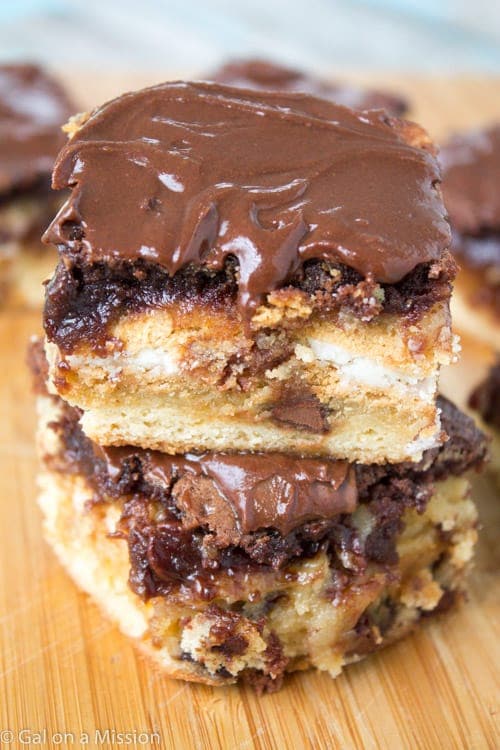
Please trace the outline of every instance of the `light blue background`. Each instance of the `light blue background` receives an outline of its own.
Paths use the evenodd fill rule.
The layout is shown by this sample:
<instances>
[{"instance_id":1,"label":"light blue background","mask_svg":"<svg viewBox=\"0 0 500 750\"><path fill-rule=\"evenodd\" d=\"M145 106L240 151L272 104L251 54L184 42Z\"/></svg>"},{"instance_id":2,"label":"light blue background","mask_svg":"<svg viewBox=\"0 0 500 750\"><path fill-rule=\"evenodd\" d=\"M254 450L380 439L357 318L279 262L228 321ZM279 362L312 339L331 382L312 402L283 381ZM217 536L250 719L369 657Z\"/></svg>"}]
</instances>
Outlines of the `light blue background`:
<instances>
[{"instance_id":1,"label":"light blue background","mask_svg":"<svg viewBox=\"0 0 500 750\"><path fill-rule=\"evenodd\" d=\"M73 67L90 66L99 70L103 64L113 69L149 69L153 66L164 69L202 71L228 56L262 55L317 69L377 69L423 72L500 72L500 0L285 0L43 0L0 0L0 59L27 58L40 60L50 65Z\"/></svg>"}]
</instances>

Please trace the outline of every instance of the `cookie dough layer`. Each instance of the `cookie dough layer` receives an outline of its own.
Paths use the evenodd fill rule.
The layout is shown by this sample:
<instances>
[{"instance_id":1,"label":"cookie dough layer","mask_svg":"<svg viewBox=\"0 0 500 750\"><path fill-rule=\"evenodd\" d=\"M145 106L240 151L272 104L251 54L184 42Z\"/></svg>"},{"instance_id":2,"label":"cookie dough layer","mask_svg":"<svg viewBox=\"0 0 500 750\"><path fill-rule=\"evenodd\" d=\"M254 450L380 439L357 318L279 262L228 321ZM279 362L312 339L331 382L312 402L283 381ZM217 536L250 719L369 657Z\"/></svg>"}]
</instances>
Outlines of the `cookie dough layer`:
<instances>
[{"instance_id":1,"label":"cookie dough layer","mask_svg":"<svg viewBox=\"0 0 500 750\"><path fill-rule=\"evenodd\" d=\"M231 578L221 573L217 596L210 602L194 598L185 602L160 596L143 602L128 586L129 562L126 541L112 536L121 513L120 503L92 506L93 492L82 477L46 472L40 477L40 505L45 517L45 530L48 541L76 583L98 603L106 614L169 676L218 686L245 679L261 689L277 689L285 672L313 667L337 676L344 665L357 660L404 635L422 617L447 605L461 589L476 538L476 511L468 496L468 482L456 477L437 484L435 494L423 515L408 510L405 517L405 528L398 541L399 563L391 568L374 565L350 577L348 586L338 591L337 574L325 552L289 565L285 576L269 569L234 586Z\"/></svg>"},{"instance_id":2,"label":"cookie dough layer","mask_svg":"<svg viewBox=\"0 0 500 750\"><path fill-rule=\"evenodd\" d=\"M171 453L183 453L190 450L237 450L274 451L328 455L367 462L419 460L423 451L439 444L442 437L435 400L440 366L453 360L458 347L451 334L447 303L438 303L416 324L395 315L382 315L368 324L348 314L310 315L300 305L274 309L282 325L277 328L265 326L250 340L239 322L222 310L207 310L200 306L186 313L181 305L123 317L110 331L106 350L97 353L86 344L71 354L64 354L53 343L46 343L51 389L60 393L70 403L83 409L82 425L90 438L103 445L135 445ZM272 317L273 309L266 309L266 321Z\"/></svg>"}]
</instances>

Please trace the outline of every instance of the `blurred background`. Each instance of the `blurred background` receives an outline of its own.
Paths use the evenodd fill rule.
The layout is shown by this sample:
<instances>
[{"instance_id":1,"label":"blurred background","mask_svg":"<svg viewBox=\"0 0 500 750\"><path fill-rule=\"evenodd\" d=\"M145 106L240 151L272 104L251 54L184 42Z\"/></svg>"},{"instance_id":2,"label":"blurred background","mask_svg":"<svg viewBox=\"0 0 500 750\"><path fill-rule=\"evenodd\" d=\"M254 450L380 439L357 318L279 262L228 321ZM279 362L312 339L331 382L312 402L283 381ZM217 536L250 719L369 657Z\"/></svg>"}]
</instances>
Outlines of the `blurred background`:
<instances>
[{"instance_id":1,"label":"blurred background","mask_svg":"<svg viewBox=\"0 0 500 750\"><path fill-rule=\"evenodd\" d=\"M422 73L500 73L500 0L310 0L0 0L0 60L35 59L52 67L87 68L112 71L154 69L185 75L210 68L228 56L260 55L320 72L324 70L351 71L373 69Z\"/></svg>"}]
</instances>

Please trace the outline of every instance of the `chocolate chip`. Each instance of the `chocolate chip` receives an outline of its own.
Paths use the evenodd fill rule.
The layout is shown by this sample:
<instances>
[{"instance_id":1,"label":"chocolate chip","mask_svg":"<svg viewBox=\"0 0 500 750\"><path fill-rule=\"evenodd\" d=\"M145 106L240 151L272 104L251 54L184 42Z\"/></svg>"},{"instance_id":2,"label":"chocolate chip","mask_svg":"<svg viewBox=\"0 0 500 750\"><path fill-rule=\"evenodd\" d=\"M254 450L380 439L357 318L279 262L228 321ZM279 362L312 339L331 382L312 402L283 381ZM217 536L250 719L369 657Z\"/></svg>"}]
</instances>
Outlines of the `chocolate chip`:
<instances>
[{"instance_id":1,"label":"chocolate chip","mask_svg":"<svg viewBox=\"0 0 500 750\"><path fill-rule=\"evenodd\" d=\"M280 401L272 408L272 418L275 422L301 430L317 433L327 433L331 429L327 417L327 409L312 392L308 391L303 385L298 386L284 387Z\"/></svg>"}]
</instances>

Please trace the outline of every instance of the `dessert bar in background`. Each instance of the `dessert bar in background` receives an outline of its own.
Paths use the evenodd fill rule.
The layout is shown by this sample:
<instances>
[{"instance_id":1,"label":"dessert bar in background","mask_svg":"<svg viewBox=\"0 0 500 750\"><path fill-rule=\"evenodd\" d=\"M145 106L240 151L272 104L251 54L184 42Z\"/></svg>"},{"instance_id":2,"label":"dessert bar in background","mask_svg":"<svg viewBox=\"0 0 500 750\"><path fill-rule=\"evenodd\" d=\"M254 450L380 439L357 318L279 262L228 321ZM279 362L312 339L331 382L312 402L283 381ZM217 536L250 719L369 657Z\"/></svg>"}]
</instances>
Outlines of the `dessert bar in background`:
<instances>
[{"instance_id":1,"label":"dessert bar in background","mask_svg":"<svg viewBox=\"0 0 500 750\"><path fill-rule=\"evenodd\" d=\"M45 320L50 387L83 411L82 426L91 439L105 445L130 444L171 453L205 450L283 451L372 462L415 460L444 439L435 403L439 367L454 360L456 347L451 331L449 304L455 264L448 250L450 236L439 188L439 171L431 141L418 125L388 118L382 111L360 113L321 99L290 93L254 92L208 83L162 85L124 96L73 123L74 132L57 160L53 180L56 188L72 188L71 195L46 233L45 240L58 246L62 258L46 292Z\"/></svg>"},{"instance_id":2,"label":"dessert bar in background","mask_svg":"<svg viewBox=\"0 0 500 750\"><path fill-rule=\"evenodd\" d=\"M356 109L385 109L390 115L401 116L407 112L409 103L403 98L385 91L369 89L358 86L325 79L270 61L259 59L230 60L205 76L209 80L237 87L267 91L299 92L326 99Z\"/></svg>"},{"instance_id":3,"label":"dessert bar in background","mask_svg":"<svg viewBox=\"0 0 500 750\"><path fill-rule=\"evenodd\" d=\"M62 201L61 195L53 192L50 187L51 174L55 157L65 141L61 128L74 109L64 90L52 77L35 65L0 65L0 306L40 307L43 299L42 281L52 274L57 255L55 249L42 244L40 238Z\"/></svg>"},{"instance_id":4,"label":"dessert bar in background","mask_svg":"<svg viewBox=\"0 0 500 750\"><path fill-rule=\"evenodd\" d=\"M475 389L471 395L469 401L469 406L479 415L481 424L491 437L492 441L490 450L491 456L491 461L490 468L496 475L499 482L500 480L500 357L497 356L497 361L490 369L486 377Z\"/></svg>"},{"instance_id":5,"label":"dessert bar in background","mask_svg":"<svg viewBox=\"0 0 500 750\"><path fill-rule=\"evenodd\" d=\"M281 454L213 453L173 456L132 447L104 448L87 439L78 422L79 412L45 390L45 365L41 343L31 350L38 394L41 503L48 540L73 578L167 675L218 685L244 680L260 690L277 690L286 672L313 667L336 676L345 664L355 661L403 636L419 621L452 605L461 595L477 535L477 517L465 471L482 466L486 443L472 420L443 398L439 402L448 439L443 446L426 452L421 462L379 465L351 464L326 458L301 458Z\"/></svg>"},{"instance_id":6,"label":"dessert bar in background","mask_svg":"<svg viewBox=\"0 0 500 750\"><path fill-rule=\"evenodd\" d=\"M500 124L489 128L456 135L442 148L440 155L443 165L443 193L453 229L453 249L461 269L456 280L452 304L455 325L460 330L500 350Z\"/></svg>"}]
</instances>

